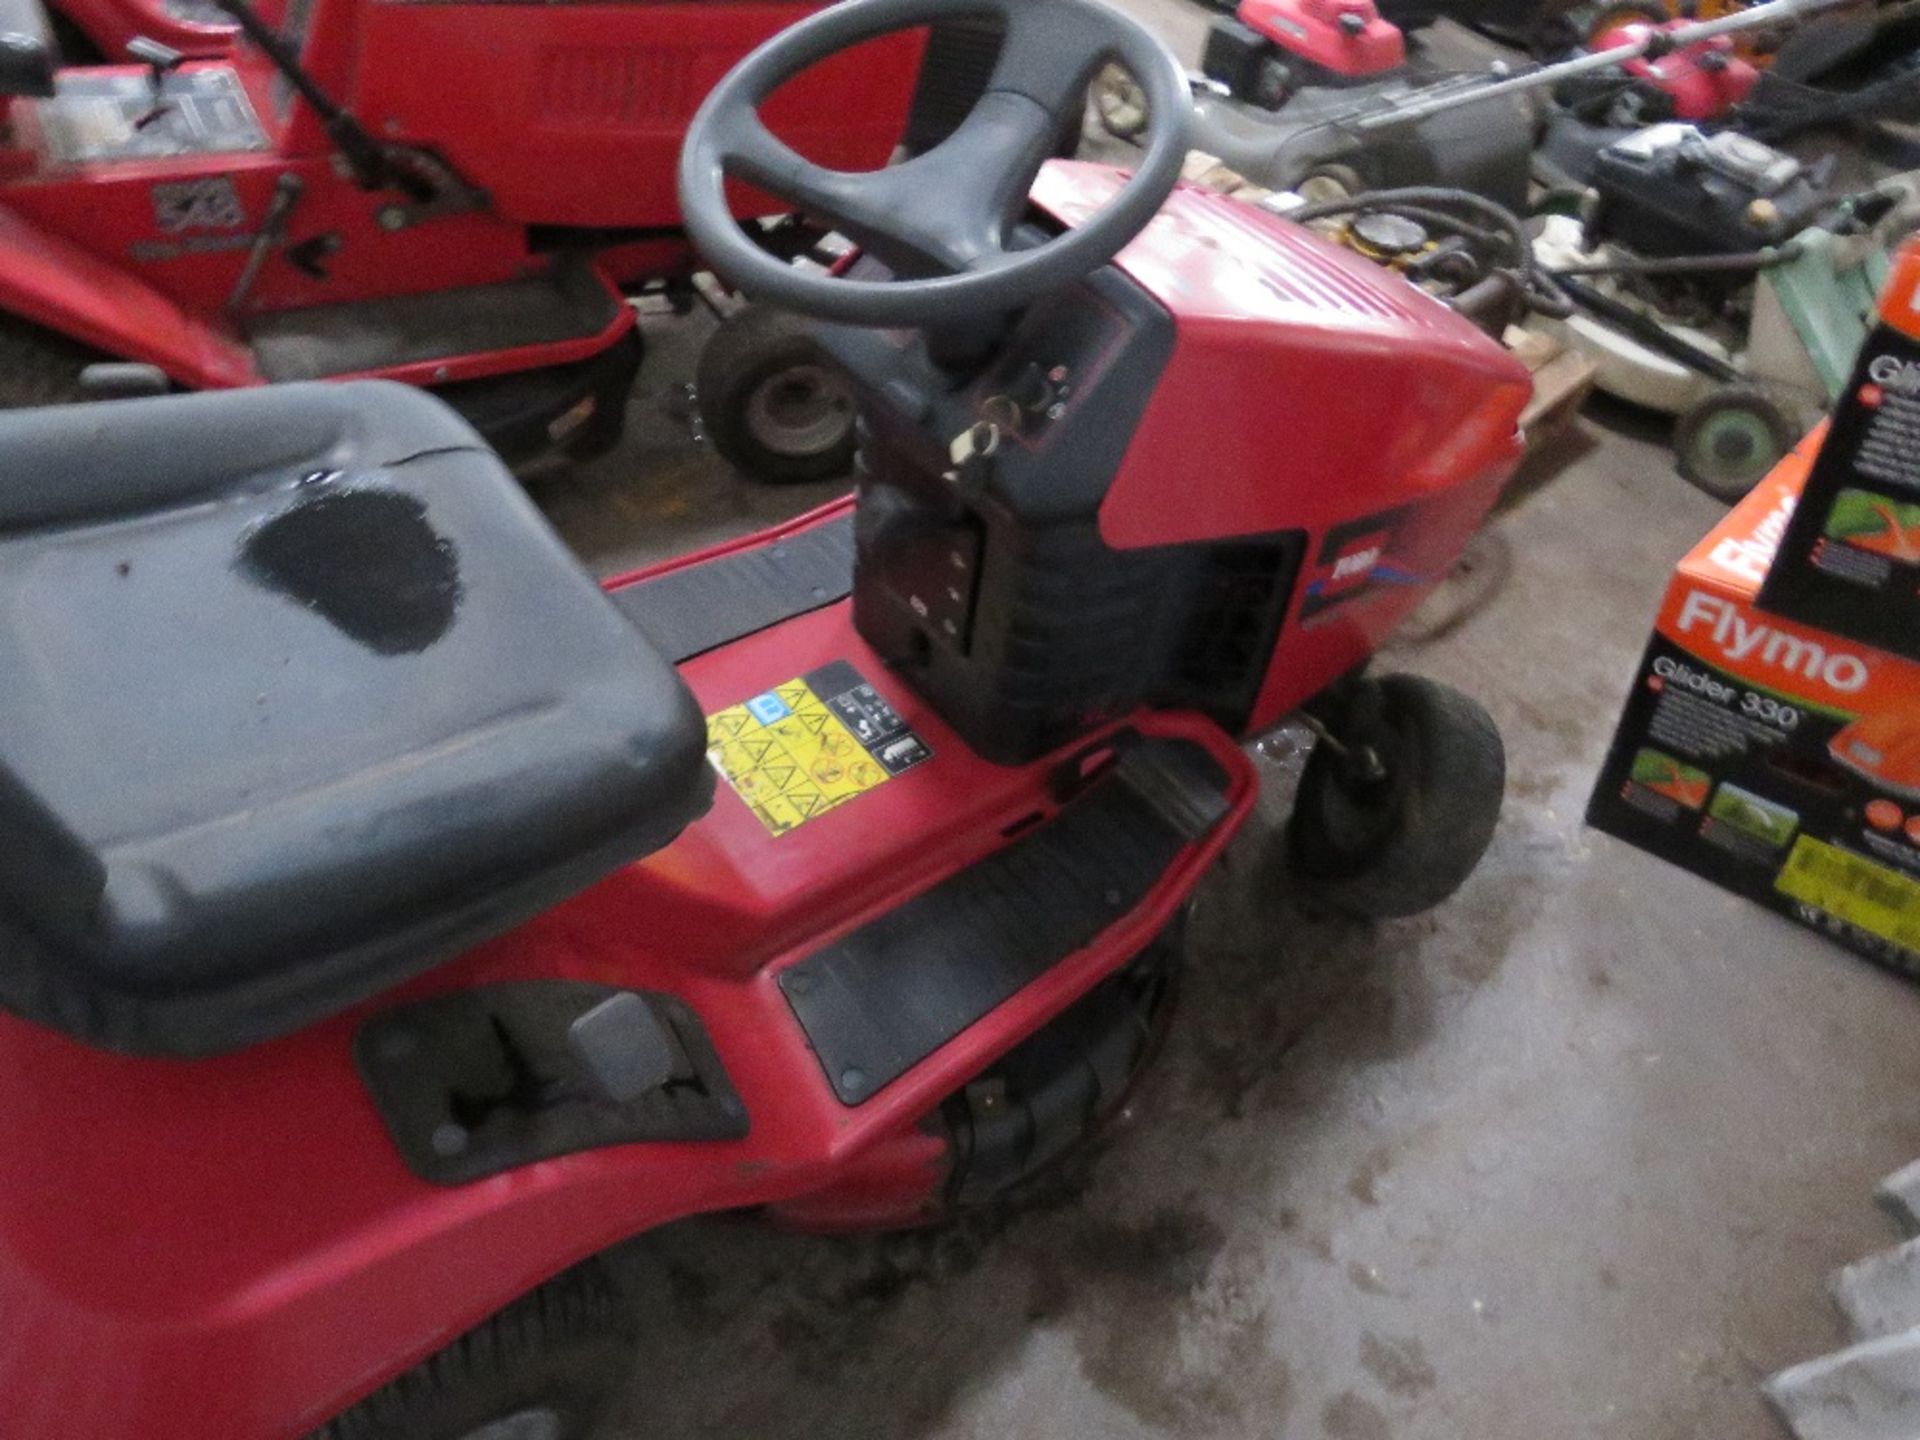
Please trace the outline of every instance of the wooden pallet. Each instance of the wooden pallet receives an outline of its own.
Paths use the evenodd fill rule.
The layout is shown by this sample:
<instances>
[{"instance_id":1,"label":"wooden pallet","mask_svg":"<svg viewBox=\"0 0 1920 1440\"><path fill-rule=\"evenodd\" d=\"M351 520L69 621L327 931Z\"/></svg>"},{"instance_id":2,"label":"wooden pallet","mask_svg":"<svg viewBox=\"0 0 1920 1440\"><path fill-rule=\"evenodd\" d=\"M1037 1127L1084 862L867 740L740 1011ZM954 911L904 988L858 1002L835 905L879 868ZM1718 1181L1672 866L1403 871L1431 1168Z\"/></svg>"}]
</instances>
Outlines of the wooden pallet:
<instances>
[{"instance_id":1,"label":"wooden pallet","mask_svg":"<svg viewBox=\"0 0 1920 1440\"><path fill-rule=\"evenodd\" d=\"M1504 334L1507 347L1534 377L1534 395L1521 413L1521 430L1529 450L1573 423L1593 391L1598 367L1587 356L1536 330L1513 329Z\"/></svg>"},{"instance_id":2,"label":"wooden pallet","mask_svg":"<svg viewBox=\"0 0 1920 1440\"><path fill-rule=\"evenodd\" d=\"M1595 389L1597 369L1592 359L1549 335L1515 327L1504 336L1508 349L1529 368L1534 380L1534 392L1519 421L1523 438L1530 449L1571 424Z\"/></svg>"}]
</instances>

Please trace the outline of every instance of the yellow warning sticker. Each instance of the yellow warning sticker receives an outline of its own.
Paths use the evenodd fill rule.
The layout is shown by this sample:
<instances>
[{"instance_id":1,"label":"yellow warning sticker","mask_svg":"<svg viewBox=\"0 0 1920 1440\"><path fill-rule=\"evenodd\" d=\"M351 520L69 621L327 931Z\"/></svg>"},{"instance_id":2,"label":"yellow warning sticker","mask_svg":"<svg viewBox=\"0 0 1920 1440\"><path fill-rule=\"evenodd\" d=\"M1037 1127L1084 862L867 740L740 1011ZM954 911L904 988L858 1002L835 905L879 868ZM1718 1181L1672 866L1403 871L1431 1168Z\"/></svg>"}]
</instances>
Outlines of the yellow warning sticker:
<instances>
[{"instance_id":1,"label":"yellow warning sticker","mask_svg":"<svg viewBox=\"0 0 1920 1440\"><path fill-rule=\"evenodd\" d=\"M1818 909L1879 938L1910 950L1920 951L1920 882L1889 868L1826 843L1802 835L1774 885L1783 895Z\"/></svg>"},{"instance_id":2,"label":"yellow warning sticker","mask_svg":"<svg viewBox=\"0 0 1920 1440\"><path fill-rule=\"evenodd\" d=\"M786 833L886 782L891 776L931 758L931 753L899 716L849 664L837 662L707 717L709 761L775 837Z\"/></svg>"}]
</instances>

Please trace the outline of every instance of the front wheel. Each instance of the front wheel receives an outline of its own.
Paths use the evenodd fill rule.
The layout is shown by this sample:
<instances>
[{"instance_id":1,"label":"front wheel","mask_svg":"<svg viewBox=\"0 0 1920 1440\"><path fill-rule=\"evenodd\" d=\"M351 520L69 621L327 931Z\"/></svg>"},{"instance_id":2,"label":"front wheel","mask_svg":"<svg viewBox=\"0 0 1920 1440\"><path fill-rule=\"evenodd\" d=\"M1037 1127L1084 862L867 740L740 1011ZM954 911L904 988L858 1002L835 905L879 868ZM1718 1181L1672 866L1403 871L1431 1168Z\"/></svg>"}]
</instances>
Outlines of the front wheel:
<instances>
[{"instance_id":1,"label":"front wheel","mask_svg":"<svg viewBox=\"0 0 1920 1440\"><path fill-rule=\"evenodd\" d=\"M309 1436L307 1440L587 1440L633 1364L636 1336L610 1275L600 1263L591 1260L547 1282Z\"/></svg>"},{"instance_id":2,"label":"front wheel","mask_svg":"<svg viewBox=\"0 0 1920 1440\"><path fill-rule=\"evenodd\" d=\"M1763 392L1748 385L1726 385L1712 390L1683 415L1676 424L1674 443L1678 468L1682 477L1714 498L1730 504L1737 502L1767 475L1791 449L1797 437L1788 415Z\"/></svg>"},{"instance_id":3,"label":"front wheel","mask_svg":"<svg viewBox=\"0 0 1920 1440\"><path fill-rule=\"evenodd\" d=\"M1122 1109L1138 1077L1156 1057L1170 1022L1184 965L1186 916L1184 910L1140 955L946 1101L940 1113L951 1156L943 1211L933 1218L954 1218L985 1209L1019 1210L1073 1194L1086 1177L1083 1165Z\"/></svg>"},{"instance_id":4,"label":"front wheel","mask_svg":"<svg viewBox=\"0 0 1920 1440\"><path fill-rule=\"evenodd\" d=\"M1437 682L1406 674L1357 682L1342 700L1304 769L1287 837L1290 868L1306 890L1335 909L1372 919L1419 914L1451 898L1474 870L1491 844L1506 788L1504 746L1491 716L1474 700Z\"/></svg>"},{"instance_id":5,"label":"front wheel","mask_svg":"<svg viewBox=\"0 0 1920 1440\"><path fill-rule=\"evenodd\" d=\"M750 478L777 484L833 479L849 472L854 452L856 408L852 380L817 343L800 317L779 309L750 305L724 320L704 348L696 371L696 401L705 432L724 459Z\"/></svg>"}]
</instances>

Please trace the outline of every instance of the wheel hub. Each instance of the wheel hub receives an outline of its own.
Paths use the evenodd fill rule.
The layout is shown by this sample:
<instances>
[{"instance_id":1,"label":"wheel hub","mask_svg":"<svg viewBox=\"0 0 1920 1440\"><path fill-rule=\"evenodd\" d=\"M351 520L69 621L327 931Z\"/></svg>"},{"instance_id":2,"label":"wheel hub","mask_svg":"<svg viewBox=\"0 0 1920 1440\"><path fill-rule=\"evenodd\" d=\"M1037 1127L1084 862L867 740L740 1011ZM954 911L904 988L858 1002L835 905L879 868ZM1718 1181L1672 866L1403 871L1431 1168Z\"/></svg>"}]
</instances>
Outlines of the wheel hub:
<instances>
[{"instance_id":1,"label":"wheel hub","mask_svg":"<svg viewBox=\"0 0 1920 1440\"><path fill-rule=\"evenodd\" d=\"M1764 424L1758 417L1741 414L1728 414L1709 427L1702 439L1701 458L1709 463L1701 467L1711 473L1731 479L1743 476L1769 451L1771 440Z\"/></svg>"},{"instance_id":2,"label":"wheel hub","mask_svg":"<svg viewBox=\"0 0 1920 1440\"><path fill-rule=\"evenodd\" d=\"M746 424L754 441L770 451L789 456L816 455L830 450L843 438L855 407L851 390L845 378L818 364L798 364L769 377L753 391L746 408Z\"/></svg>"}]
</instances>

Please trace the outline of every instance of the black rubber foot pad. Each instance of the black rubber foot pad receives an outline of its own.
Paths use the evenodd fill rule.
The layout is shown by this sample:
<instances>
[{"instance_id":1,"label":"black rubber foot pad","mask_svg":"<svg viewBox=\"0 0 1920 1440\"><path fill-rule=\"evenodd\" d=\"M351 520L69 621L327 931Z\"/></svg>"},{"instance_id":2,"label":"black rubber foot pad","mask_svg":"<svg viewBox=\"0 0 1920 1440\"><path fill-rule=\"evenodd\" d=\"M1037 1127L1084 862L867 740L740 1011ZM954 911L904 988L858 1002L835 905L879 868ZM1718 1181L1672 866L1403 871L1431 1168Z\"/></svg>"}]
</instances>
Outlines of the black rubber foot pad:
<instances>
[{"instance_id":1,"label":"black rubber foot pad","mask_svg":"<svg viewBox=\"0 0 1920 1440\"><path fill-rule=\"evenodd\" d=\"M573 981L528 981L465 990L423 999L373 1016L355 1033L354 1050L359 1072L408 1168L431 1184L458 1185L547 1158L625 1143L738 1139L748 1133L749 1119L697 1015L675 996ZM624 1098L609 1094L603 1065L580 1042L579 1026L616 999L644 1004L653 1028L634 1032L641 1042L662 1051L639 1058L643 1067L657 1060L664 1079Z\"/></svg>"},{"instance_id":2,"label":"black rubber foot pad","mask_svg":"<svg viewBox=\"0 0 1920 1440\"><path fill-rule=\"evenodd\" d=\"M847 1105L862 1103L1139 905L1187 845L1193 833L1168 819L1164 793L1170 786L1199 783L1223 797L1227 779L1199 746L1177 741L1141 741L1113 770L1050 822L781 974L779 983L839 1099ZM1159 780L1150 799L1134 781L1150 770ZM1185 810L1211 809L1216 821L1225 808L1194 805Z\"/></svg>"},{"instance_id":3,"label":"black rubber foot pad","mask_svg":"<svg viewBox=\"0 0 1920 1440\"><path fill-rule=\"evenodd\" d=\"M676 664L793 617L838 601L851 592L854 555L852 514L770 543L723 555L705 563L678 570L613 591L613 601L671 662Z\"/></svg>"}]
</instances>

